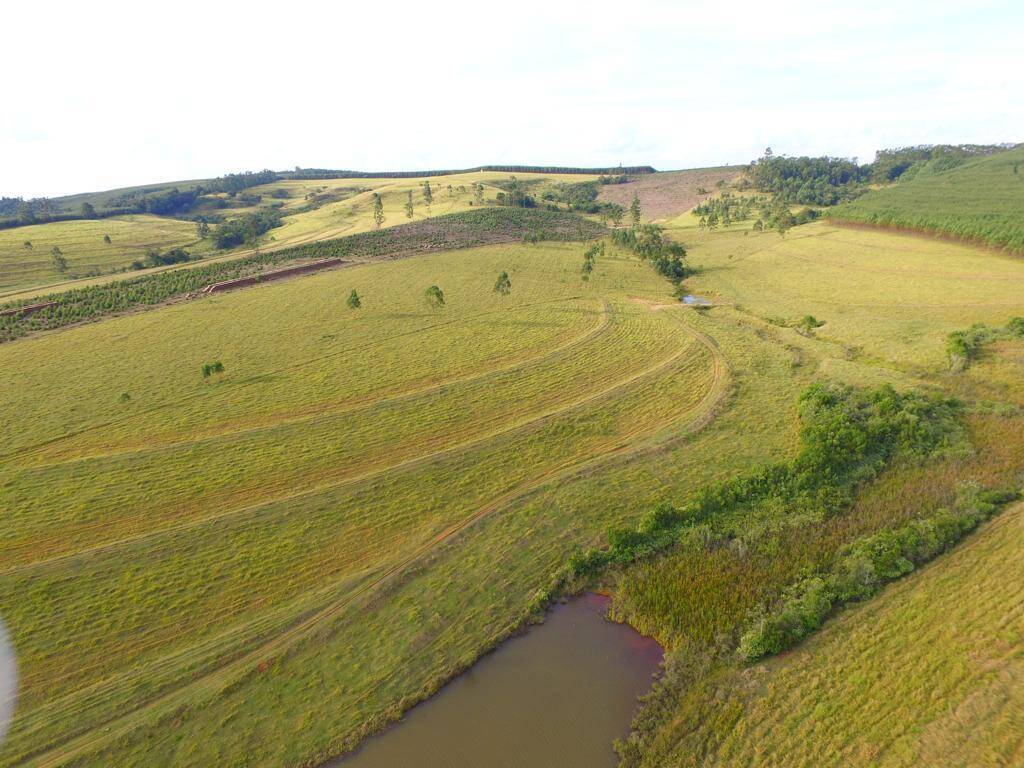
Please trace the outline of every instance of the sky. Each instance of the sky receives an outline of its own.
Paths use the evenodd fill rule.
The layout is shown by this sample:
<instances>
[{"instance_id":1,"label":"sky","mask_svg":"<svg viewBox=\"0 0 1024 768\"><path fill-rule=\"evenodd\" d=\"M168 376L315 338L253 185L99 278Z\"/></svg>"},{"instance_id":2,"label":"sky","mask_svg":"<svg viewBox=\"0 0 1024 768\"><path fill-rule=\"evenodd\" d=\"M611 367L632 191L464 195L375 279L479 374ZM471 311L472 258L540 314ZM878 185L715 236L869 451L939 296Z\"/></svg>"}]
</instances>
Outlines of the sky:
<instances>
[{"instance_id":1,"label":"sky","mask_svg":"<svg viewBox=\"0 0 1024 768\"><path fill-rule=\"evenodd\" d=\"M649 164L661 170L746 163L771 146L777 155L825 154L871 160L877 148L926 143L1024 142L1024 4L1018 0L862 0L856 3L793 0L708 2L521 0L510 2L284 2L180 1L172 3L50 1L6 6L0 68L6 75L0 98L0 196L51 196L251 170L302 167L366 170L459 168L490 164L607 166Z\"/></svg>"}]
</instances>

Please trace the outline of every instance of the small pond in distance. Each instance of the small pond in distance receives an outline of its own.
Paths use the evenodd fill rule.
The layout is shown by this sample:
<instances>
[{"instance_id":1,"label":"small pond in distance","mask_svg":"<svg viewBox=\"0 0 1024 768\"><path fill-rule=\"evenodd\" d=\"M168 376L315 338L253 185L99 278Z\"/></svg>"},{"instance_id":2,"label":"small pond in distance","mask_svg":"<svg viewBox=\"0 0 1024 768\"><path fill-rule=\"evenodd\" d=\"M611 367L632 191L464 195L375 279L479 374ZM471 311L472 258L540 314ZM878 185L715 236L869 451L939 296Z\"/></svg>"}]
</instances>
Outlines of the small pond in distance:
<instances>
[{"instance_id":1,"label":"small pond in distance","mask_svg":"<svg viewBox=\"0 0 1024 768\"><path fill-rule=\"evenodd\" d=\"M638 697L649 689L663 654L659 645L628 627L604 619L608 599L588 594L555 608L542 624L531 628L526 634L508 640L438 692L435 696L410 710L400 722L364 742L359 750L328 765L332 768L611 768L618 763L611 746L614 739L627 735Z\"/></svg>"}]
</instances>

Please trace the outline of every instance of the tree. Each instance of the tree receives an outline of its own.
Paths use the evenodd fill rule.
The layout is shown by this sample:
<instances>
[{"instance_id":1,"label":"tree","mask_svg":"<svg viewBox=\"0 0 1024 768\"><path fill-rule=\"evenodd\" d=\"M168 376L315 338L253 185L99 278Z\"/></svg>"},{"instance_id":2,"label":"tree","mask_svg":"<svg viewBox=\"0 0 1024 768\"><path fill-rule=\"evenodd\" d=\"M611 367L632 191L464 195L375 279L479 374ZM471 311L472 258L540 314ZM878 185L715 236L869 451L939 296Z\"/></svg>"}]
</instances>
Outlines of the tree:
<instances>
[{"instance_id":1,"label":"tree","mask_svg":"<svg viewBox=\"0 0 1024 768\"><path fill-rule=\"evenodd\" d=\"M111 239L109 234L105 234L103 237L103 241L106 245L111 243Z\"/></svg>"},{"instance_id":2,"label":"tree","mask_svg":"<svg viewBox=\"0 0 1024 768\"><path fill-rule=\"evenodd\" d=\"M95 219L97 216L94 206L88 202L82 202L80 209L80 214L83 219Z\"/></svg>"},{"instance_id":3,"label":"tree","mask_svg":"<svg viewBox=\"0 0 1024 768\"><path fill-rule=\"evenodd\" d=\"M432 309L439 310L445 305L445 300L443 292L437 285L430 285L425 292L425 297L428 304Z\"/></svg>"},{"instance_id":4,"label":"tree","mask_svg":"<svg viewBox=\"0 0 1024 768\"><path fill-rule=\"evenodd\" d=\"M33 224L36 220L34 210L30 202L24 201L18 205L18 218L21 224Z\"/></svg>"},{"instance_id":5,"label":"tree","mask_svg":"<svg viewBox=\"0 0 1024 768\"><path fill-rule=\"evenodd\" d=\"M58 246L54 246L51 251L52 258L55 269L60 273L66 272L67 268L67 262L61 250Z\"/></svg>"},{"instance_id":6,"label":"tree","mask_svg":"<svg viewBox=\"0 0 1024 768\"><path fill-rule=\"evenodd\" d=\"M197 235L201 240L205 239L209 236L210 228L208 223L205 220L201 220L197 222L196 228L197 230Z\"/></svg>"},{"instance_id":7,"label":"tree","mask_svg":"<svg viewBox=\"0 0 1024 768\"><path fill-rule=\"evenodd\" d=\"M509 295L512 285L507 272L503 270L498 277L493 290L503 296Z\"/></svg>"},{"instance_id":8,"label":"tree","mask_svg":"<svg viewBox=\"0 0 1024 768\"><path fill-rule=\"evenodd\" d=\"M430 184L429 179L423 182L423 197L425 205L429 208L432 204L433 196Z\"/></svg>"},{"instance_id":9,"label":"tree","mask_svg":"<svg viewBox=\"0 0 1024 768\"><path fill-rule=\"evenodd\" d=\"M379 194L375 192L373 195L373 219L377 228L378 228L384 223L385 219L383 208L382 200Z\"/></svg>"},{"instance_id":10,"label":"tree","mask_svg":"<svg viewBox=\"0 0 1024 768\"><path fill-rule=\"evenodd\" d=\"M30 250L34 249L33 248L32 242L29 240L25 240L23 244L24 248Z\"/></svg>"},{"instance_id":11,"label":"tree","mask_svg":"<svg viewBox=\"0 0 1024 768\"><path fill-rule=\"evenodd\" d=\"M635 191L630 207L630 211L633 227L635 228L639 226L641 217L641 208L639 199L637 194Z\"/></svg>"},{"instance_id":12,"label":"tree","mask_svg":"<svg viewBox=\"0 0 1024 768\"><path fill-rule=\"evenodd\" d=\"M484 186L480 183L474 183L474 198L477 204L483 204L484 200L483 196L484 192Z\"/></svg>"},{"instance_id":13,"label":"tree","mask_svg":"<svg viewBox=\"0 0 1024 768\"><path fill-rule=\"evenodd\" d=\"M613 226L617 228L621 225L625 212L623 206L613 203L608 206L608 214Z\"/></svg>"},{"instance_id":14,"label":"tree","mask_svg":"<svg viewBox=\"0 0 1024 768\"><path fill-rule=\"evenodd\" d=\"M202 373L204 378L208 378L212 375L221 373L225 370L222 362L218 360L212 363L205 363L202 367Z\"/></svg>"},{"instance_id":15,"label":"tree","mask_svg":"<svg viewBox=\"0 0 1024 768\"><path fill-rule=\"evenodd\" d=\"M413 195L412 190L409 190L407 194L407 200L404 206L407 218L411 220L414 214L414 210Z\"/></svg>"},{"instance_id":16,"label":"tree","mask_svg":"<svg viewBox=\"0 0 1024 768\"><path fill-rule=\"evenodd\" d=\"M357 292L354 288L349 295L347 301L347 306L351 309L357 309L361 307L361 301Z\"/></svg>"}]
</instances>

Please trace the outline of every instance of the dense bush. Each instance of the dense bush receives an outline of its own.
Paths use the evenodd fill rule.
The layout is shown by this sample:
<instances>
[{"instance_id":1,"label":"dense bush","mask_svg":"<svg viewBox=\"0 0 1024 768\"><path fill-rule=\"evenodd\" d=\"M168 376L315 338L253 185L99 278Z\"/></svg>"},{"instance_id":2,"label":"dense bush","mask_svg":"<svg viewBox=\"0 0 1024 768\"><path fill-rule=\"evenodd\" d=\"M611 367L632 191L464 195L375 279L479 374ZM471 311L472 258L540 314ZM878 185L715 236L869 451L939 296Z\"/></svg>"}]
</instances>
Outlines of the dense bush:
<instances>
[{"instance_id":1,"label":"dense bush","mask_svg":"<svg viewBox=\"0 0 1024 768\"><path fill-rule=\"evenodd\" d=\"M786 203L792 203L829 206L855 197L864 191L864 184L870 176L870 166L858 166L854 160L829 157L794 157L774 156L769 149L762 158L751 163L746 174L756 190L772 194Z\"/></svg>"},{"instance_id":2,"label":"dense bush","mask_svg":"<svg viewBox=\"0 0 1024 768\"><path fill-rule=\"evenodd\" d=\"M976 323L966 330L951 332L947 338L947 353L951 370L958 371L963 371L976 359L985 345L1002 338L1024 338L1024 317L1015 317L1010 319L1003 328L992 328L982 323Z\"/></svg>"},{"instance_id":3,"label":"dense bush","mask_svg":"<svg viewBox=\"0 0 1024 768\"><path fill-rule=\"evenodd\" d=\"M886 584L901 577L950 548L980 523L993 515L1003 505L1020 497L1016 490L979 492L972 489L959 499L955 508L917 519L897 528L883 531L855 542L842 553L830 572L807 577L792 586L773 610L760 616L741 637L738 649L741 658L749 662L786 650L813 632L842 605L872 596Z\"/></svg>"},{"instance_id":4,"label":"dense bush","mask_svg":"<svg viewBox=\"0 0 1024 768\"><path fill-rule=\"evenodd\" d=\"M655 224L643 224L631 229L616 229L612 231L613 243L630 250L648 262L660 274L677 286L691 273L685 263L686 251L684 247L667 239L662 228Z\"/></svg>"},{"instance_id":5,"label":"dense bush","mask_svg":"<svg viewBox=\"0 0 1024 768\"><path fill-rule=\"evenodd\" d=\"M955 419L958 404L947 399L913 392L902 394L888 386L867 392L837 385L813 384L800 396L801 450L793 462L771 465L701 491L693 502L679 509L663 504L644 517L635 529L609 530L607 547L576 552L567 564L570 577L587 577L612 564L627 564L675 545L685 530L700 526L721 527L731 517L749 518L762 510L785 509L790 516L826 517L836 513L850 502L854 488L873 477L896 456L923 457L947 445L958 431Z\"/></svg>"},{"instance_id":6,"label":"dense bush","mask_svg":"<svg viewBox=\"0 0 1024 768\"><path fill-rule=\"evenodd\" d=\"M225 249L237 246L247 242L254 242L258 237L271 229L281 225L281 213L273 208L264 208L255 212L221 223L214 234L214 243L217 248Z\"/></svg>"}]
</instances>

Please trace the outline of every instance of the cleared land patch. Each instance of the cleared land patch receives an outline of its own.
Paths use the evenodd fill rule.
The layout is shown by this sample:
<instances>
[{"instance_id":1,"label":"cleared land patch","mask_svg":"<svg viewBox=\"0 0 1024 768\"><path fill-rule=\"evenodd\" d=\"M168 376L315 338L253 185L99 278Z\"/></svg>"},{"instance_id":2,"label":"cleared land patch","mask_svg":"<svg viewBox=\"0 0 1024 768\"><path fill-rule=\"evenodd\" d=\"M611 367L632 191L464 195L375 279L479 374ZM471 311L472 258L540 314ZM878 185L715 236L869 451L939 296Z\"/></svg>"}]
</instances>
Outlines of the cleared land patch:
<instances>
[{"instance_id":1,"label":"cleared land patch","mask_svg":"<svg viewBox=\"0 0 1024 768\"><path fill-rule=\"evenodd\" d=\"M639 198L644 220L662 220L677 216L687 211L717 191L719 182L728 183L735 179L742 169L738 167L714 168L663 172L631 178L628 183L603 185L598 196L599 201L616 203L628 209L635 193Z\"/></svg>"}]
</instances>

